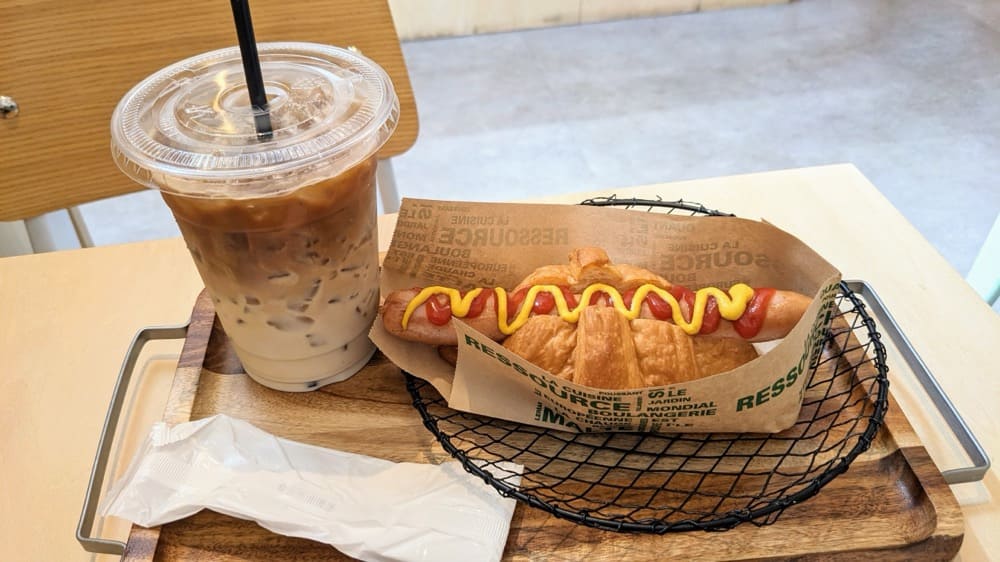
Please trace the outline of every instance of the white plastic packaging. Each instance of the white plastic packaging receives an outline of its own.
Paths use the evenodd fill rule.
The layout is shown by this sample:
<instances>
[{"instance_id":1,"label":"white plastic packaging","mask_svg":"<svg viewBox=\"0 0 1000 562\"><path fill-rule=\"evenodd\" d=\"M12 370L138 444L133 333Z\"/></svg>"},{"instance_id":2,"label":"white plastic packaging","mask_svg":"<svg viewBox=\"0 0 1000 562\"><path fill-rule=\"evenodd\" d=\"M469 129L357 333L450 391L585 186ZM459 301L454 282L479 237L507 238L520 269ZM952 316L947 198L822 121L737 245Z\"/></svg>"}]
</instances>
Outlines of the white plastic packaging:
<instances>
[{"instance_id":1,"label":"white plastic packaging","mask_svg":"<svg viewBox=\"0 0 1000 562\"><path fill-rule=\"evenodd\" d=\"M123 478L114 485L100 507L101 515L113 515L150 527L174 521L207 509L256 522L272 532L328 543L347 555L366 560L449 561L500 560L506 540L516 501L499 495L478 478L465 472L457 461L436 465L400 463L317 447L275 437L241 420L220 415L171 427L156 423ZM486 467L499 477L522 473L519 464ZM519 485L519 478L507 480Z\"/></svg>"}]
</instances>

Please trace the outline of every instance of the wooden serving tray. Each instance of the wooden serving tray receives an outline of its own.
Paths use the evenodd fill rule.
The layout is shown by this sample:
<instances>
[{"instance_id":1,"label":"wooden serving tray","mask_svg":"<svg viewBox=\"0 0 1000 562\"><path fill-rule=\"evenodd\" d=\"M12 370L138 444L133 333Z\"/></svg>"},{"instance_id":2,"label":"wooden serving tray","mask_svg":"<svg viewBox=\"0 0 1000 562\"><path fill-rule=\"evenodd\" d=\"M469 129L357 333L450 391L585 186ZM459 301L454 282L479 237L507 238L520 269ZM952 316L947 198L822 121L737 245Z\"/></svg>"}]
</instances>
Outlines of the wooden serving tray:
<instances>
[{"instance_id":1,"label":"wooden serving tray","mask_svg":"<svg viewBox=\"0 0 1000 562\"><path fill-rule=\"evenodd\" d=\"M854 560L866 555L882 560L948 560L958 552L963 536L962 514L958 502L891 395L889 413L871 448L856 459L847 472L834 479L813 498L788 508L775 523L761 528L747 523L725 532L693 532L659 535L614 533L576 525L520 503L515 511L504 557L509 560L568 560L775 559ZM452 460L423 426L398 368L377 352L366 368L350 379L309 393L282 393L262 387L245 375L218 323L210 300L204 292L195 303L187 338L164 415L167 423L179 423L223 413L245 420L270 433L293 440L396 461L439 463ZM124 560L340 560L348 558L328 545L274 534L251 522L207 511L152 530L133 525L126 548Z\"/></svg>"}]
</instances>

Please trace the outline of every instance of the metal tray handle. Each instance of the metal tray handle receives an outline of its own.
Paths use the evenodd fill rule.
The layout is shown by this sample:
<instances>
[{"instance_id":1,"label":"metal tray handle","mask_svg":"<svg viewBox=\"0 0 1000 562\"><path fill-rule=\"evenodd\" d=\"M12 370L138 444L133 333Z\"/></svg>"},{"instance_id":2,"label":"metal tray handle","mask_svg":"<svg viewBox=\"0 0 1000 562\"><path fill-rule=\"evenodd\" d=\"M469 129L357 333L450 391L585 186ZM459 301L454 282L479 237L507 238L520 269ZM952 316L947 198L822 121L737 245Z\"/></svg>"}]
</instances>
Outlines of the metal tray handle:
<instances>
[{"instance_id":1,"label":"metal tray handle","mask_svg":"<svg viewBox=\"0 0 1000 562\"><path fill-rule=\"evenodd\" d=\"M941 472L947 484L957 484L982 480L991 466L991 462L984 449L912 345L875 291L866 281L845 281L847 286L865 299L882 329L893 341L919 382L942 416L972 462L972 466L951 469Z\"/></svg>"},{"instance_id":2,"label":"metal tray handle","mask_svg":"<svg viewBox=\"0 0 1000 562\"><path fill-rule=\"evenodd\" d=\"M101 490L105 477L114 437L129 384L142 350L146 343L153 340L180 339L187 337L188 324L176 326L151 327L140 330L134 337L118 376L105 420L93 466L76 534L77 539L85 550L91 553L122 555L125 549L125 543L91 536Z\"/></svg>"}]
</instances>

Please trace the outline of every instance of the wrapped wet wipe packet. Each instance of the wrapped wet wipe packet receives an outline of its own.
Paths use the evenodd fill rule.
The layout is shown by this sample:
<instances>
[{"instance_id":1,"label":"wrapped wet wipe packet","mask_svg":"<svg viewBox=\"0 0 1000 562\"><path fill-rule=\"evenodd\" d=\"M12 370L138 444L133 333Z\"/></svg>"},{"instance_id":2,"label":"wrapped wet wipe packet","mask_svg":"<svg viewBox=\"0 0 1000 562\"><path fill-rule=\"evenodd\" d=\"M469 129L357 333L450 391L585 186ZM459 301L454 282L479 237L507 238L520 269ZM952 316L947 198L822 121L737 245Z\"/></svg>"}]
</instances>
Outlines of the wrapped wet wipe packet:
<instances>
[{"instance_id":1,"label":"wrapped wet wipe packet","mask_svg":"<svg viewBox=\"0 0 1000 562\"><path fill-rule=\"evenodd\" d=\"M393 462L299 443L275 437L241 420L218 414L202 420L176 425L156 424L122 479L116 482L100 506L100 514L120 517L146 527L161 525L208 509L243 519L251 520L276 533L324 542L353 557L371 561L394 560L433 561L500 560L516 501L503 497L455 461L437 465ZM519 475L522 467L511 462L483 467L499 477ZM507 482L520 482L516 476Z\"/></svg>"}]
</instances>

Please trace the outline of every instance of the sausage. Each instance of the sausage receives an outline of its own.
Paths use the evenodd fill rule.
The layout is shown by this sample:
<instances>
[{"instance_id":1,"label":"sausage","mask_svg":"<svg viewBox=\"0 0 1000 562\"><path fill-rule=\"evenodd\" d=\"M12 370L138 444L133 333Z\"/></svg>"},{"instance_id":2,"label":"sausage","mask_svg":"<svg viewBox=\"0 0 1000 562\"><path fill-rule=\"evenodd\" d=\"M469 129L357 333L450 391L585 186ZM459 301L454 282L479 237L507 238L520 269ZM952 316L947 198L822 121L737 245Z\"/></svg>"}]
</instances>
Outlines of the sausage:
<instances>
[{"instance_id":1,"label":"sausage","mask_svg":"<svg viewBox=\"0 0 1000 562\"><path fill-rule=\"evenodd\" d=\"M388 332L403 339L434 345L457 345L457 334L451 320L442 326L430 322L422 305L416 308L409 319L406 330L402 326L402 318L409 303L420 292L419 288L392 292L386 299L382 308L383 324ZM765 319L759 332L747 341L758 342L783 338L795 326L811 302L810 298L795 292L778 290L768 303ZM461 319L467 324L496 341L502 341L506 337L499 329L494 305L495 293L487 298L483 311L477 317ZM732 322L721 319L717 330L709 336L744 339L736 332ZM646 319L656 319L647 302L643 302L639 317ZM685 317L690 317L690 310L683 300L680 304ZM553 315L558 314L554 309L547 314Z\"/></svg>"},{"instance_id":2,"label":"sausage","mask_svg":"<svg viewBox=\"0 0 1000 562\"><path fill-rule=\"evenodd\" d=\"M812 301L810 297L795 292L778 290L768 303L764 322L759 332L754 337L744 340L751 342L759 342L775 340L785 337L799 321ZM717 330L708 335L715 337L737 338L744 339L736 331L733 323L722 318ZM689 312L685 303L681 303L686 316ZM643 310L648 307L644 303Z\"/></svg>"},{"instance_id":3,"label":"sausage","mask_svg":"<svg viewBox=\"0 0 1000 562\"><path fill-rule=\"evenodd\" d=\"M402 326L402 319L408 304L419 292L419 288L392 292L386 299L382 307L383 324L388 332L403 339L434 345L457 345L457 334L451 321L443 325L432 324L427 317L424 306L418 306L409 319L406 330ZM474 318L463 318L464 322L496 341L502 341L506 336L499 330L494 304L495 295L491 295L480 315Z\"/></svg>"}]
</instances>

